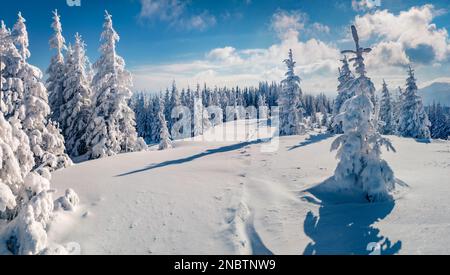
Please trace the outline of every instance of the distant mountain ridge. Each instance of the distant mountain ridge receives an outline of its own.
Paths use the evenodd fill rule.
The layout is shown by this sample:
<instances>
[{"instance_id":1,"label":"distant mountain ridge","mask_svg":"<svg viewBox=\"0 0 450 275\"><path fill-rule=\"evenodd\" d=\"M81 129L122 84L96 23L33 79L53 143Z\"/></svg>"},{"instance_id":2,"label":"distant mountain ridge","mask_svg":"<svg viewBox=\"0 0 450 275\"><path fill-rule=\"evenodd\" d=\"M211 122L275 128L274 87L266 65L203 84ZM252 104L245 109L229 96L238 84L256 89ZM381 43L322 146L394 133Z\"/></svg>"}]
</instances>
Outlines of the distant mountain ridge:
<instances>
[{"instance_id":1,"label":"distant mountain ridge","mask_svg":"<svg viewBox=\"0 0 450 275\"><path fill-rule=\"evenodd\" d=\"M446 106L450 106L450 83L448 82L435 82L419 90L419 94L423 97L423 100L425 105L429 105L433 103L433 102L440 103Z\"/></svg>"}]
</instances>

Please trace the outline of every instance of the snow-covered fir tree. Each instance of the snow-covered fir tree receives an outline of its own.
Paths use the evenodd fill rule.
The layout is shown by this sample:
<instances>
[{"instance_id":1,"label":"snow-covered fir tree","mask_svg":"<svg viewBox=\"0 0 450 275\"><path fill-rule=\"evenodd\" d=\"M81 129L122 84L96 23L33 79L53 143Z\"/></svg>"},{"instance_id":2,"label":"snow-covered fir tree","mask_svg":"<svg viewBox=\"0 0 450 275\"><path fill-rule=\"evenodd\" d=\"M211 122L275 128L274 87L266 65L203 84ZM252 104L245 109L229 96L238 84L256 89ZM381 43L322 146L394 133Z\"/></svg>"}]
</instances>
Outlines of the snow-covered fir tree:
<instances>
[{"instance_id":1,"label":"snow-covered fir tree","mask_svg":"<svg viewBox=\"0 0 450 275\"><path fill-rule=\"evenodd\" d=\"M354 96L353 92L350 88L353 81L355 79L349 67L349 65L346 55L342 60L342 66L339 70L339 74L338 81L339 82L337 90L338 90L338 94L334 102L332 116L331 120L333 127L329 127L331 132L337 134L342 134L342 125L334 123L334 118L340 113L343 103L350 98Z\"/></svg>"},{"instance_id":2,"label":"snow-covered fir tree","mask_svg":"<svg viewBox=\"0 0 450 275\"><path fill-rule=\"evenodd\" d=\"M2 98L1 110L6 118L12 117L16 113L21 117L25 116L24 112L25 110L23 106L24 90L23 82L19 75L19 72L23 66L21 55L14 44L13 37L10 30L6 26L3 21L1 21L0 34L0 59L3 64L2 75L4 81L1 86L1 100Z\"/></svg>"},{"instance_id":3,"label":"snow-covered fir tree","mask_svg":"<svg viewBox=\"0 0 450 275\"><path fill-rule=\"evenodd\" d=\"M159 133L160 137L159 146L159 150L163 150L168 149L172 147L172 143L170 139L170 135L164 113L165 108L164 107L164 103L165 102L161 101L159 102L158 121L160 131Z\"/></svg>"},{"instance_id":4,"label":"snow-covered fir tree","mask_svg":"<svg viewBox=\"0 0 450 275\"><path fill-rule=\"evenodd\" d=\"M370 79L366 75L363 54L371 51L370 50L359 47L359 40L356 28L352 25L352 31L356 46L356 51L343 51L343 53L354 53L357 57L352 59L355 63L357 69L358 77L352 86L356 95L344 102L340 114L335 117L335 124L342 123L343 130L344 134L337 138L332 145L332 150L338 149L337 157L339 162L335 171L334 176L335 184L338 189L348 190L360 192L369 202L381 201L391 199L390 193L395 187L395 181L393 172L385 160L381 160L381 147L385 145L388 150L394 150L389 140L382 137L379 133L375 124L376 120L374 113L374 108L371 97L373 85Z\"/></svg>"},{"instance_id":5,"label":"snow-covered fir tree","mask_svg":"<svg viewBox=\"0 0 450 275\"><path fill-rule=\"evenodd\" d=\"M51 117L53 121L61 122L60 117L60 111L63 104L63 80L65 71L64 66L64 61L63 52L66 48L65 44L65 40L62 34L62 27L60 21L60 17L57 12L57 9L53 13L53 21L51 25L54 32L53 36L50 38L49 43L51 49L55 49L56 53L51 59L50 64L46 72L48 76L46 82L46 86L48 93L49 104L52 112Z\"/></svg>"},{"instance_id":6,"label":"snow-covered fir tree","mask_svg":"<svg viewBox=\"0 0 450 275\"><path fill-rule=\"evenodd\" d=\"M17 127L13 128L5 119L0 112L0 222L2 225L0 232L0 254L38 254L46 248L47 244L47 237L46 230L53 208L53 202L51 194L49 191L50 184L48 179L42 177L34 172L29 172L34 165L33 155L30 150L27 136ZM20 123L16 119L16 123ZM21 135L22 139L18 138Z\"/></svg>"},{"instance_id":7,"label":"snow-covered fir tree","mask_svg":"<svg viewBox=\"0 0 450 275\"><path fill-rule=\"evenodd\" d=\"M265 95L261 93L259 93L258 96L257 106L258 110L258 117L261 119L267 119L268 117L268 108Z\"/></svg>"},{"instance_id":8,"label":"snow-covered fir tree","mask_svg":"<svg viewBox=\"0 0 450 275\"><path fill-rule=\"evenodd\" d=\"M409 137L421 139L428 139L431 137L429 128L430 124L428 117L425 111L423 106L422 99L418 94L415 76L414 75L414 71L409 65L408 73L408 77L406 81L406 88L401 98L401 104L398 129L399 134L404 137Z\"/></svg>"},{"instance_id":9,"label":"snow-covered fir tree","mask_svg":"<svg viewBox=\"0 0 450 275\"><path fill-rule=\"evenodd\" d=\"M400 114L401 105L402 99L401 99L403 91L401 87L398 87L391 96L392 101L393 113L393 117L395 128L395 133L398 134L398 125Z\"/></svg>"},{"instance_id":10,"label":"snow-covered fir tree","mask_svg":"<svg viewBox=\"0 0 450 275\"><path fill-rule=\"evenodd\" d=\"M381 134L386 135L390 135L395 134L396 130L396 126L395 121L393 114L393 108L394 108L391 95L388 89L388 87L385 81L383 79L382 96L380 104L380 108L379 113L380 128L379 130Z\"/></svg>"},{"instance_id":11,"label":"snow-covered fir tree","mask_svg":"<svg viewBox=\"0 0 450 275\"><path fill-rule=\"evenodd\" d=\"M132 94L130 88L132 84L131 74L125 68L125 60L116 53L116 44L119 40L119 36L113 28L112 16L106 11L101 38L102 44L100 48L101 55L98 61L94 65L96 73L93 79L93 116L88 126L85 138L88 149L87 156L90 159L108 156L123 152L139 151L146 148L145 142L142 138L138 138L135 128L135 116L133 110L128 106L128 102Z\"/></svg>"},{"instance_id":12,"label":"snow-covered fir tree","mask_svg":"<svg viewBox=\"0 0 450 275\"><path fill-rule=\"evenodd\" d=\"M173 126L180 118L181 117L174 117L172 116L172 112L181 106L181 100L179 92L176 86L176 84L174 80L172 83L170 101L165 101L167 111L165 112L169 114L168 126L170 130Z\"/></svg>"},{"instance_id":13,"label":"snow-covered fir tree","mask_svg":"<svg viewBox=\"0 0 450 275\"><path fill-rule=\"evenodd\" d=\"M29 45L28 34L25 23L26 21L24 17L23 19L21 12L18 13L18 18L13 28L13 40L16 47L19 52L19 53L23 60L25 60L31 56L29 49L28 50Z\"/></svg>"},{"instance_id":14,"label":"snow-covered fir tree","mask_svg":"<svg viewBox=\"0 0 450 275\"><path fill-rule=\"evenodd\" d=\"M320 122L320 126L323 127L328 127L329 122L328 121L328 113L327 113L325 108L321 110L321 114L322 114Z\"/></svg>"},{"instance_id":15,"label":"snow-covered fir tree","mask_svg":"<svg viewBox=\"0 0 450 275\"><path fill-rule=\"evenodd\" d=\"M280 109L280 135L295 135L302 134L304 130L303 115L303 108L301 99L302 93L300 86L300 79L294 72L296 62L293 59L293 55L292 50L290 50L288 59L284 60L288 70L286 73L286 78L282 82L282 91L278 100L278 105Z\"/></svg>"},{"instance_id":16,"label":"snow-covered fir tree","mask_svg":"<svg viewBox=\"0 0 450 275\"><path fill-rule=\"evenodd\" d=\"M432 139L440 139L447 140L450 136L450 109L444 107L439 103L432 102L434 103L428 107L428 116L431 123L430 131Z\"/></svg>"},{"instance_id":17,"label":"snow-covered fir tree","mask_svg":"<svg viewBox=\"0 0 450 275\"><path fill-rule=\"evenodd\" d=\"M152 107L151 111L152 111L151 115L152 119L151 130L150 135L151 143L159 143L160 139L160 131L159 114L161 106L161 104L165 104L162 102L163 100L161 92L160 94L154 97L152 101L153 101ZM164 105L162 111L164 115Z\"/></svg>"},{"instance_id":18,"label":"snow-covered fir tree","mask_svg":"<svg viewBox=\"0 0 450 275\"><path fill-rule=\"evenodd\" d=\"M138 136L142 137L147 143L151 143L152 141L151 133L152 129L151 128L154 123L152 115L153 113L153 102L151 98L149 99L145 93L138 93L134 95L135 101L134 111L136 115L136 120L137 130Z\"/></svg>"},{"instance_id":19,"label":"snow-covered fir tree","mask_svg":"<svg viewBox=\"0 0 450 275\"><path fill-rule=\"evenodd\" d=\"M311 114L310 116L309 123L309 127L310 129L314 129L315 126L317 126L318 122L317 112L315 104L312 104Z\"/></svg>"},{"instance_id":20,"label":"snow-covered fir tree","mask_svg":"<svg viewBox=\"0 0 450 275\"><path fill-rule=\"evenodd\" d=\"M88 148L85 139L85 132L91 118L91 96L92 96L90 84L86 72L86 64L85 45L80 36L77 32L75 36L75 43L73 47L69 47L66 62L64 69L65 73L63 79L64 83L63 96L63 103L60 107L60 124L66 143L67 152L73 157L77 157L85 154Z\"/></svg>"},{"instance_id":21,"label":"snow-covered fir tree","mask_svg":"<svg viewBox=\"0 0 450 275\"><path fill-rule=\"evenodd\" d=\"M64 138L56 124L49 119L50 112L50 108L48 104L47 90L41 80L43 75L39 69L27 63L27 59L30 55L28 48L28 36L25 24L25 20L19 12L17 23L14 26L12 34L14 43L17 48L21 57L18 64L19 68L16 75L23 84L15 83L16 88L21 87L17 90L23 89L23 100L15 106L20 109L15 109L13 113L18 113L19 119L21 120L24 131L28 135L31 149L34 155L35 161L35 169L41 169L46 167L51 171L61 168L66 167L72 163L70 159L65 152Z\"/></svg>"},{"instance_id":22,"label":"snow-covered fir tree","mask_svg":"<svg viewBox=\"0 0 450 275\"><path fill-rule=\"evenodd\" d=\"M8 122L3 114L4 108L0 112L0 235L0 254L28 254L51 253L48 247L47 233L49 222L52 216L53 208L52 192L50 190L50 173L47 167L41 167L38 172L32 171L35 166L35 157L30 147L30 140L27 134L22 129L21 113L13 108ZM28 65L12 43L10 33L2 23L2 30L0 34L0 54L1 58L0 69L6 73L0 79L1 92L9 92L28 89L29 82L18 77L19 71L22 77ZM66 252L61 246L60 253ZM20 24L26 22L21 17ZM27 49L22 49L22 52L27 52ZM22 40L25 46L26 41ZM22 30L22 34L27 32ZM0 101L3 102L3 96Z\"/></svg>"}]
</instances>

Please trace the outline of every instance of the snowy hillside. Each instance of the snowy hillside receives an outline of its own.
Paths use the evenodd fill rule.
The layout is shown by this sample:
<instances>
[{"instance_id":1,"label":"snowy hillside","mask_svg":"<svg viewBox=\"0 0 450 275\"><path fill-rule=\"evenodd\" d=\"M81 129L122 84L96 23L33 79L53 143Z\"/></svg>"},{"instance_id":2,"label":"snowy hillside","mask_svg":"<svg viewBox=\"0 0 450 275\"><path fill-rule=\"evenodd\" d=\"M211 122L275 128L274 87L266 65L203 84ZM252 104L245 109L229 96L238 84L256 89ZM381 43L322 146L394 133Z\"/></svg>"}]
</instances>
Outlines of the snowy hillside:
<instances>
[{"instance_id":1,"label":"snowy hillside","mask_svg":"<svg viewBox=\"0 0 450 275\"><path fill-rule=\"evenodd\" d=\"M328 194L320 185L332 176L337 163L334 152L330 154L330 146L334 139L330 134L313 133L303 136L280 137L278 151L258 140L255 120L245 127L245 121L239 121L234 142L221 141L223 125L210 130L204 136L217 141L179 141L174 143L174 149L131 153L86 162L52 173L52 186L58 190L58 195L69 187L77 191L81 204L75 212L60 212L50 227L49 237L52 242L61 243L76 242L80 244L82 254L295 254L368 254L367 247L371 242L383 243L382 254L413 254L450 253L448 245L450 233L450 204L448 197L450 190L450 141L434 141L428 144L405 138L390 137L398 152L382 154L404 186L397 190L394 202L376 203L347 203L345 197ZM261 138L268 137L267 128L260 128Z\"/></svg>"}]
</instances>

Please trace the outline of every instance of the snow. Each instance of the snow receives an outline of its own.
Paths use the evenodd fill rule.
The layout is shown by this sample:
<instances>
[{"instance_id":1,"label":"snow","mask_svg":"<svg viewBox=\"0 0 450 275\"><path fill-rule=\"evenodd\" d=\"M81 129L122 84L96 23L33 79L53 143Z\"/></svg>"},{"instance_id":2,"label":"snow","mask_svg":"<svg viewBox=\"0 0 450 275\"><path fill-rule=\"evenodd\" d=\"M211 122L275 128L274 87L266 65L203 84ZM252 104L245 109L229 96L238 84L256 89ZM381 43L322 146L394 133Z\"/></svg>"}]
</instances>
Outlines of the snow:
<instances>
[{"instance_id":1,"label":"snow","mask_svg":"<svg viewBox=\"0 0 450 275\"><path fill-rule=\"evenodd\" d=\"M450 233L449 181L450 141L435 141L424 143L412 139L389 136L398 153L383 151L383 157L395 172L399 185L392 201L375 203L349 201L344 195L330 193L324 187L329 181L337 164L334 153L329 152L335 136L326 133L312 132L302 136L280 137L277 150L257 138L265 139L272 131L253 120L227 123L213 128L194 140L180 140L173 142L174 148L158 152L156 145L147 151L122 154L78 164L52 173L52 187L58 189L55 197L64 196L65 189L72 188L79 195L79 206L72 212L59 211L48 232L49 243L66 244L76 242L80 244L82 254L311 254L368 254L367 246L373 242L384 243L381 254L450 254L448 245ZM235 141L224 141L223 137L233 137ZM272 140L271 145L277 145L276 140Z\"/></svg>"}]
</instances>

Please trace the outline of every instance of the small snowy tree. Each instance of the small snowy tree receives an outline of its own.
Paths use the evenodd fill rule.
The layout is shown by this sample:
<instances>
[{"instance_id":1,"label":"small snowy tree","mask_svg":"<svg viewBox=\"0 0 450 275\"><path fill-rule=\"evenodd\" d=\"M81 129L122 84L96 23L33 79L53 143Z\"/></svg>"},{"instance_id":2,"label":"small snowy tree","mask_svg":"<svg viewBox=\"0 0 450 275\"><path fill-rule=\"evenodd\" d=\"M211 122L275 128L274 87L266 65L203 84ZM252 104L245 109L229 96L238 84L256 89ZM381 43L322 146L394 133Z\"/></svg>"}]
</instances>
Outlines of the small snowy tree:
<instances>
[{"instance_id":1,"label":"small snowy tree","mask_svg":"<svg viewBox=\"0 0 450 275\"><path fill-rule=\"evenodd\" d=\"M267 119L268 117L268 108L266 100L266 96L264 94L260 93L259 95L258 93L258 99L257 103L258 111L258 115L259 119Z\"/></svg>"},{"instance_id":2,"label":"small snowy tree","mask_svg":"<svg viewBox=\"0 0 450 275\"><path fill-rule=\"evenodd\" d=\"M166 101L165 104L169 104L165 108L168 109L169 118L169 129L172 129L173 125L180 119L182 118L178 117L172 117L172 112L181 106L181 102L180 95L176 86L175 81L173 81L172 84L170 102Z\"/></svg>"},{"instance_id":3,"label":"small snowy tree","mask_svg":"<svg viewBox=\"0 0 450 275\"><path fill-rule=\"evenodd\" d=\"M391 96L386 83L383 79L382 98L380 104L379 121L380 119L380 133L385 135L389 135L394 134L396 129L395 120L393 114L393 104Z\"/></svg>"},{"instance_id":4,"label":"small snowy tree","mask_svg":"<svg viewBox=\"0 0 450 275\"><path fill-rule=\"evenodd\" d=\"M394 94L392 94L392 100L393 112L393 116L395 128L395 134L398 134L398 127L400 115L402 101L401 97L402 98L403 91L401 87L398 87L398 88Z\"/></svg>"},{"instance_id":5,"label":"small snowy tree","mask_svg":"<svg viewBox=\"0 0 450 275\"><path fill-rule=\"evenodd\" d=\"M318 119L316 107L314 102L311 107L311 115L309 121L309 126L312 131L318 123Z\"/></svg>"},{"instance_id":6,"label":"small snowy tree","mask_svg":"<svg viewBox=\"0 0 450 275\"><path fill-rule=\"evenodd\" d=\"M75 43L73 48L69 46L66 62L64 68L65 74L64 76L63 105L61 105L60 120L60 125L66 141L66 146L67 150L71 156L76 157L83 155L87 152L87 145L84 139L87 126L91 117L91 90L85 68L86 62L85 49L85 45L80 36L77 32L75 36Z\"/></svg>"},{"instance_id":7,"label":"small snowy tree","mask_svg":"<svg viewBox=\"0 0 450 275\"><path fill-rule=\"evenodd\" d=\"M346 55L345 57L341 60L343 64L339 71L339 75L338 80L339 84L337 90L338 90L338 94L334 102L333 111L331 120L332 124L329 125L335 125L329 129L332 133L338 134L342 134L342 125L334 123L334 118L340 113L343 103L347 100L354 96L353 92L350 88L352 83L355 79L354 76L350 70Z\"/></svg>"},{"instance_id":8,"label":"small snowy tree","mask_svg":"<svg viewBox=\"0 0 450 275\"><path fill-rule=\"evenodd\" d=\"M193 125L193 137L198 136L203 134L203 117L204 107L202 103L202 101L200 97L196 97L194 100Z\"/></svg>"},{"instance_id":9,"label":"small snowy tree","mask_svg":"<svg viewBox=\"0 0 450 275\"><path fill-rule=\"evenodd\" d=\"M158 122L160 131L160 135L159 150L164 150L172 147L172 143L170 139L170 134L167 126L167 122L165 118L164 111L164 103L160 100L158 115Z\"/></svg>"},{"instance_id":10,"label":"small snowy tree","mask_svg":"<svg viewBox=\"0 0 450 275\"><path fill-rule=\"evenodd\" d=\"M60 17L57 12L57 9L53 13L53 21L51 26L54 31L53 35L49 41L50 48L56 50L56 54L51 58L50 64L46 72L48 76L46 83L46 87L48 92L49 102L50 107L52 112L51 118L55 121L60 122L60 111L63 104L63 80L65 71L64 70L64 60L62 51L66 49L64 36L63 38L62 33L62 29L60 21Z\"/></svg>"},{"instance_id":11,"label":"small snowy tree","mask_svg":"<svg viewBox=\"0 0 450 275\"><path fill-rule=\"evenodd\" d=\"M130 88L132 84L131 74L125 70L125 61L116 52L116 43L120 39L113 27L112 16L105 11L105 19L101 36L102 44L100 48L101 55L98 61L93 65L97 72L93 79L93 87L94 91L93 102L93 117L88 126L85 138L88 149L87 157L91 159L96 158L113 155L123 152L139 151L146 148L146 144L142 138L138 138L135 127L135 116L133 110L128 106L128 102L132 95Z\"/></svg>"},{"instance_id":12,"label":"small snowy tree","mask_svg":"<svg viewBox=\"0 0 450 275\"><path fill-rule=\"evenodd\" d=\"M159 95L154 97L152 101L153 101L151 112L150 116L151 116L151 127L150 139L151 143L159 143L160 139L160 130L159 119L158 115L160 110L160 106L162 102L162 96L161 94ZM164 114L164 109L163 112Z\"/></svg>"},{"instance_id":13,"label":"small snowy tree","mask_svg":"<svg viewBox=\"0 0 450 275\"><path fill-rule=\"evenodd\" d=\"M400 135L404 137L409 137L421 139L430 139L430 129L429 131L430 123L428 117L425 111L423 106L422 99L417 93L418 88L417 87L413 69L409 65L408 75L409 75L406 81L406 88L401 98L401 104L398 129Z\"/></svg>"},{"instance_id":14,"label":"small snowy tree","mask_svg":"<svg viewBox=\"0 0 450 275\"><path fill-rule=\"evenodd\" d=\"M354 82L353 87L355 95L344 103L341 109L341 113L335 117L335 123L342 123L344 134L337 138L332 145L332 150L338 149L337 157L339 162L334 175L335 182L338 188L348 190L361 192L369 202L387 200L391 199L390 193L395 187L395 181L393 171L385 161L381 159L381 147L384 146L389 150L395 151L388 139L383 138L378 132L375 123L376 119L374 113L374 108L371 97L373 86L372 82L366 75L363 54L372 50L359 47L359 40L356 28L352 25L352 31L356 46L356 51L343 51L343 53L353 53L357 56L354 58L359 76Z\"/></svg>"},{"instance_id":15,"label":"small snowy tree","mask_svg":"<svg viewBox=\"0 0 450 275\"><path fill-rule=\"evenodd\" d=\"M300 86L300 79L294 72L296 62L293 59L293 55L292 50L290 50L288 59L284 60L284 62L287 66L288 70L286 73L286 78L282 82L283 88L279 98L278 103L280 110L280 135L295 135L302 134L304 130L302 100L301 102L302 92Z\"/></svg>"}]
</instances>

